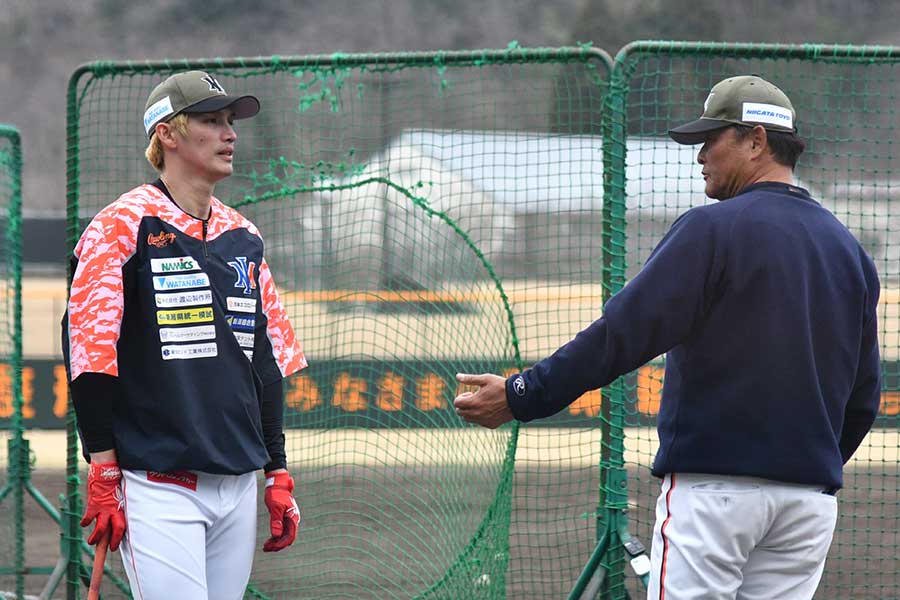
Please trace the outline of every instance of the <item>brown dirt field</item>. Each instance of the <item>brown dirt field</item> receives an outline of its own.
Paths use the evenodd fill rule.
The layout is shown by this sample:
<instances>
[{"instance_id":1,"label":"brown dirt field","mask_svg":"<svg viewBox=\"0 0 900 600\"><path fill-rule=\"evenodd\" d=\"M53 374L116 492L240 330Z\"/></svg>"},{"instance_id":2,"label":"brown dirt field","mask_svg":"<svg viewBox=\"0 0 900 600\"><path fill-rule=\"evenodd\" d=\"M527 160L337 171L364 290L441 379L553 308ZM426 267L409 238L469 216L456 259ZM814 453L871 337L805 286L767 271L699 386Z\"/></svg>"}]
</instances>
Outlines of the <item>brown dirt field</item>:
<instances>
[{"instance_id":1,"label":"brown dirt field","mask_svg":"<svg viewBox=\"0 0 900 600\"><path fill-rule=\"evenodd\" d=\"M322 477L323 473L294 473L306 520L297 544L288 554L275 557L258 554L252 581L267 598L403 598L416 594L416 582L391 580L384 567L394 559L387 549L411 544L409 539L426 536L431 529L449 531L465 527L471 517L483 514L487 507L480 497L490 498L490 482L477 483L474 471L461 474L473 487L468 500L445 505L456 512L444 514L439 525L432 517L424 527L421 521L422 489L437 489L440 476L434 469L391 470L401 481L390 494L372 494L373 474L358 466L333 471L333 477ZM896 598L900 589L900 509L900 472L894 465L882 468L847 472L847 487L840 493L841 518L817 598ZM590 519L577 531L556 518L568 509L551 506L546 514L540 510L540 500L517 492L514 507L529 512L529 519L513 519L512 540L529 540L533 547L513 547L507 574L506 591L507 598L562 598L591 549ZM579 512L589 512L596 501L595 469L558 471L536 467L519 469L516 478L517 489L528 490L550 483L562 494L555 501ZM26 498L27 566L53 566L59 552L59 528L34 501ZM648 546L656 484L645 472L632 472L631 531ZM323 549L316 546L349 531L368 549L355 554L349 548L347 563L326 568L321 561ZM32 482L55 506L64 490L64 474L58 470L36 470ZM344 496L359 499L371 495L370 502L354 502L354 511L337 514L317 514L317 501L337 490ZM27 576L26 594L37 594L45 583L47 575ZM553 571L537 574L528 572L531 560L554 566ZM5 539L11 506L9 496L0 507ZM103 592L106 598L125 597L106 579ZM13 590L12 578L0 575L0 591ZM633 597L641 596L633 576L627 585ZM6 544L0 544L4 554L1 567L11 563ZM112 555L108 562L121 574L118 556ZM487 597L488 590L473 589L473 598ZM428 547L412 558L428 560ZM65 598L61 586L53 598ZM312 565L314 573L305 572L303 564ZM319 480L320 490L311 481Z\"/></svg>"}]
</instances>

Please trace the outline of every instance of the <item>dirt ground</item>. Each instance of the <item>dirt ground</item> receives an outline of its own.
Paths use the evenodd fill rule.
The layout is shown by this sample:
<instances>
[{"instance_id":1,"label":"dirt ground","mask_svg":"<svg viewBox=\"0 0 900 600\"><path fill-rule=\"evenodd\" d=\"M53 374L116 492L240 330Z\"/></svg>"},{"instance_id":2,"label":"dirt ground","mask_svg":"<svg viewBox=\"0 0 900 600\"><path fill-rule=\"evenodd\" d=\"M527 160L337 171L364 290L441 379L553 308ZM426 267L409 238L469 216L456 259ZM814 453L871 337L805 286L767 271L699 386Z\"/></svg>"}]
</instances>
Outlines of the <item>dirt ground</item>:
<instances>
[{"instance_id":1,"label":"dirt ground","mask_svg":"<svg viewBox=\"0 0 900 600\"><path fill-rule=\"evenodd\" d=\"M375 493L375 487L385 484L372 469L350 468L295 475L305 519L297 545L288 553L277 556L258 554L251 583L265 598L405 598L422 593L446 568L440 557L456 545L461 547L488 508L493 480L478 481L474 471L456 473L455 477L473 486L452 503L441 502L441 514L427 514L429 494L448 483L435 470L390 471L399 481L391 493ZM563 598L592 546L592 521L583 517L596 503L595 469L570 470L562 473L536 467L517 470L510 537L513 541L506 577L507 598ZM841 519L817 599L900 598L900 471L893 467L847 472L847 488L840 493ZM56 524L31 498L26 499L27 566L53 566L59 554L60 533ZM649 546L656 482L643 473L633 473L630 514L631 532ZM64 474L58 470L36 470L32 482L55 507L64 488ZM558 494L549 504L524 492L552 480ZM325 499L336 492L349 500L343 513L324 512ZM433 567L433 573L392 567L391 563L404 563L404 554L416 565L423 562ZM38 594L47 579L46 575L27 576L26 594ZM475 583L470 596L460 591L446 597L499 597ZM126 597L106 578L103 589L105 598ZM10 497L0 507L3 527L9 527ZM0 575L0 591L13 590L12 577ZM641 595L633 576L627 585L634 598ZM119 558L113 554L108 562L121 577ZM535 565L552 566L552 572L535 573ZM62 585L53 598L65 598ZM334 542L345 536L348 545ZM9 553L6 543L0 549Z\"/></svg>"}]
</instances>

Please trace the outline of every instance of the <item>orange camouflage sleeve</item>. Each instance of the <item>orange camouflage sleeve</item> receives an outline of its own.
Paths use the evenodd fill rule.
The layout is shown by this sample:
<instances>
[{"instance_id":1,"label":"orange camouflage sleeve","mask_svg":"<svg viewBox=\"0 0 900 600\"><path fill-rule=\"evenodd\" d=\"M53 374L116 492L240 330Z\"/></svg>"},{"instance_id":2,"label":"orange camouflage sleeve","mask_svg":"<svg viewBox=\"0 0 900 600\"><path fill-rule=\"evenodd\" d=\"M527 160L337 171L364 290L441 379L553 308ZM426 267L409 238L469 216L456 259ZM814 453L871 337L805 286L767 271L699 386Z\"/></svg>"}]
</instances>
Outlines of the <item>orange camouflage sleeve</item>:
<instances>
[{"instance_id":1,"label":"orange camouflage sleeve","mask_svg":"<svg viewBox=\"0 0 900 600\"><path fill-rule=\"evenodd\" d=\"M262 309L267 319L267 334L272 346L274 357L284 378L306 367L307 362L290 322L286 311L281 302L267 262L263 259L259 271L259 280Z\"/></svg>"},{"instance_id":2,"label":"orange camouflage sleeve","mask_svg":"<svg viewBox=\"0 0 900 600\"><path fill-rule=\"evenodd\" d=\"M73 381L82 373L89 372L118 376L117 347L124 310L123 265L134 252L140 216L129 212L128 206L114 203L96 215L82 235L75 249L77 265L73 278L68 306L68 328L71 377Z\"/></svg>"}]
</instances>

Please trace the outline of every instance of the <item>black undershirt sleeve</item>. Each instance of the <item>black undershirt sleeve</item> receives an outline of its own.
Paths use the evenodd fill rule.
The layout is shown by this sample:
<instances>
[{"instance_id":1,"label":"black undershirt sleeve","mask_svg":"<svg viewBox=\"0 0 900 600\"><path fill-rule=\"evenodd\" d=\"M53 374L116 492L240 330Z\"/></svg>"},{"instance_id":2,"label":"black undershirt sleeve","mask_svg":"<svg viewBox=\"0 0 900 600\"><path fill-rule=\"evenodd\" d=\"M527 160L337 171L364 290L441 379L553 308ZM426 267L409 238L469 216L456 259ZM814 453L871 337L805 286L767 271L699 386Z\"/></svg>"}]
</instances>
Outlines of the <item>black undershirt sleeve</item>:
<instances>
[{"instance_id":1,"label":"black undershirt sleeve","mask_svg":"<svg viewBox=\"0 0 900 600\"><path fill-rule=\"evenodd\" d=\"M280 378L264 387L261 408L261 421L265 445L271 461L265 465L264 472L269 472L273 470L286 468L285 439L283 432L283 410L284 404L283 379Z\"/></svg>"},{"instance_id":2,"label":"black undershirt sleeve","mask_svg":"<svg viewBox=\"0 0 900 600\"><path fill-rule=\"evenodd\" d=\"M85 454L115 449L112 422L113 404L119 393L119 379L108 374L85 372L69 384Z\"/></svg>"}]
</instances>

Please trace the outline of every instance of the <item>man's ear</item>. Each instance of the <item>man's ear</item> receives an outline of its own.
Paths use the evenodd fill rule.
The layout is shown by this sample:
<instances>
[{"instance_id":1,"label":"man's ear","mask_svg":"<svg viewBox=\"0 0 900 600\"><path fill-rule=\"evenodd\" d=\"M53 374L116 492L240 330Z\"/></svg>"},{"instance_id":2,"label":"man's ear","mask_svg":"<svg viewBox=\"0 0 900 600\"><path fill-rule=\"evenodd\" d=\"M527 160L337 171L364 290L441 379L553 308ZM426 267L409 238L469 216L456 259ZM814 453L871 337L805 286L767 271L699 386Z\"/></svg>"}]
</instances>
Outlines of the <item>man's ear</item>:
<instances>
[{"instance_id":1,"label":"man's ear","mask_svg":"<svg viewBox=\"0 0 900 600\"><path fill-rule=\"evenodd\" d=\"M177 132L175 127L171 123L165 122L160 122L155 127L155 135L158 136L160 142L165 148L174 149L177 145Z\"/></svg>"},{"instance_id":2,"label":"man's ear","mask_svg":"<svg viewBox=\"0 0 900 600\"><path fill-rule=\"evenodd\" d=\"M767 133L764 127L760 125L755 125L750 135L751 147L751 152L754 157L766 151L768 142L767 137Z\"/></svg>"}]
</instances>

